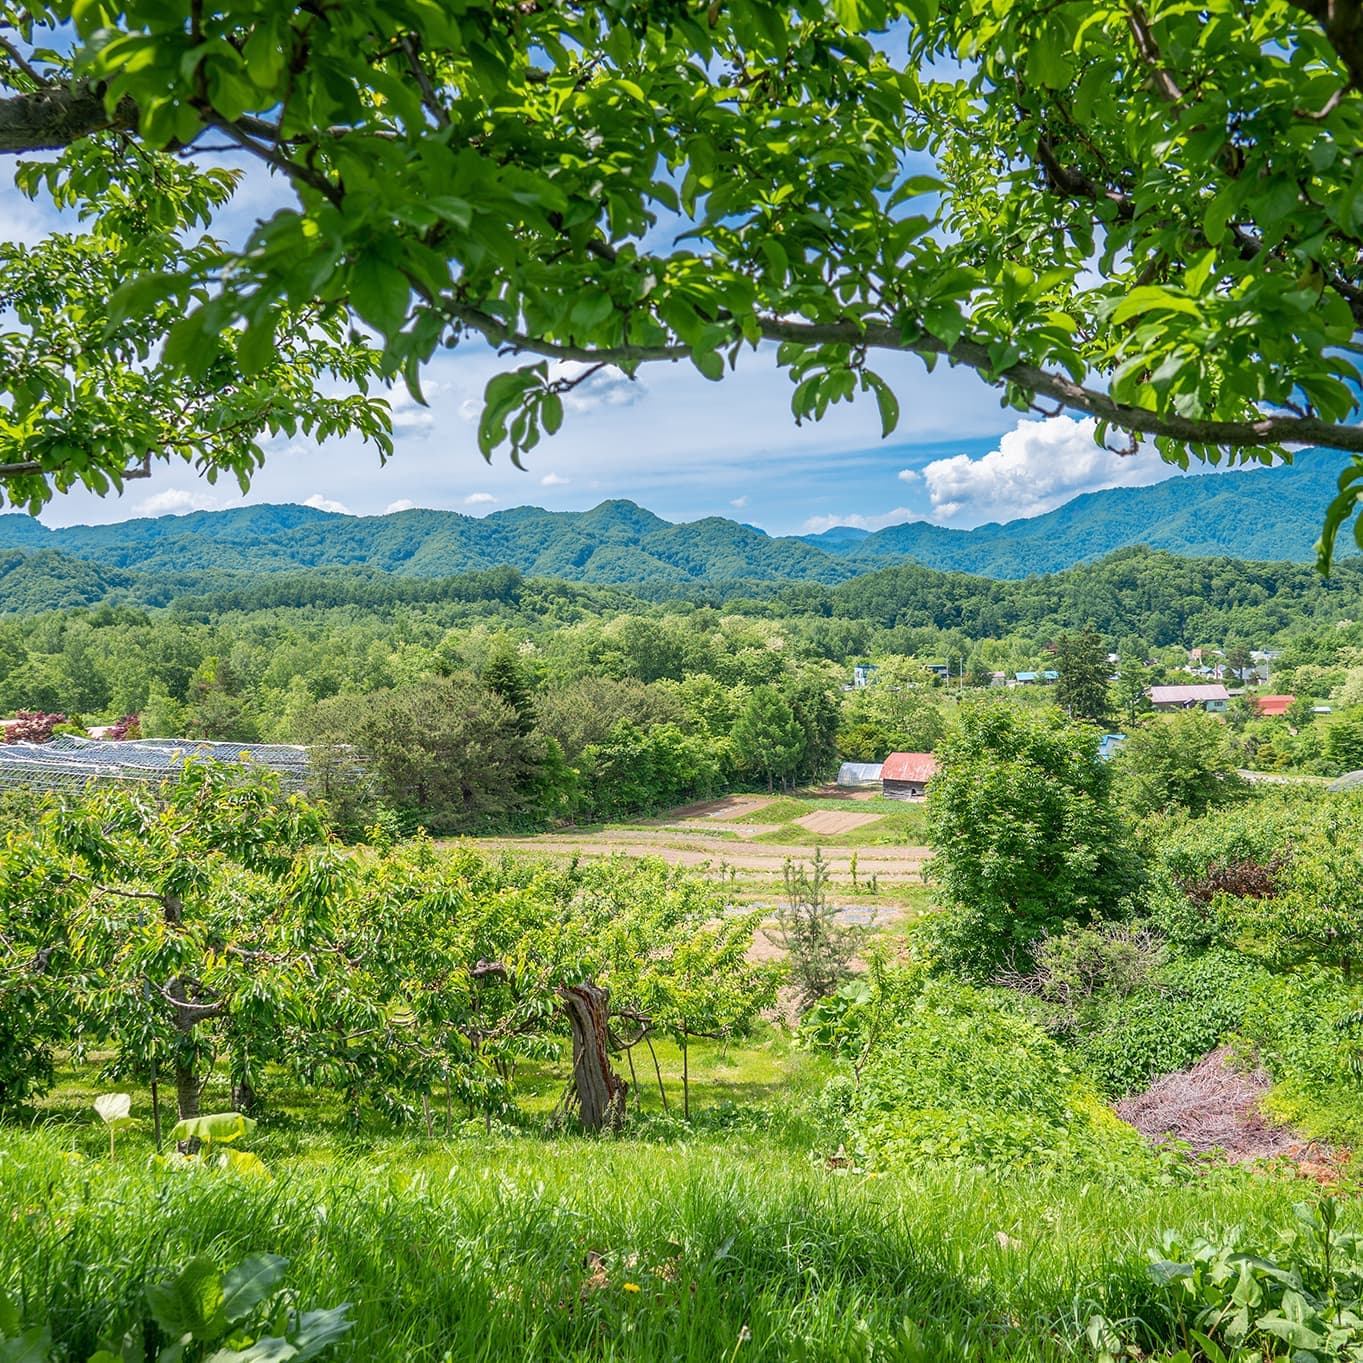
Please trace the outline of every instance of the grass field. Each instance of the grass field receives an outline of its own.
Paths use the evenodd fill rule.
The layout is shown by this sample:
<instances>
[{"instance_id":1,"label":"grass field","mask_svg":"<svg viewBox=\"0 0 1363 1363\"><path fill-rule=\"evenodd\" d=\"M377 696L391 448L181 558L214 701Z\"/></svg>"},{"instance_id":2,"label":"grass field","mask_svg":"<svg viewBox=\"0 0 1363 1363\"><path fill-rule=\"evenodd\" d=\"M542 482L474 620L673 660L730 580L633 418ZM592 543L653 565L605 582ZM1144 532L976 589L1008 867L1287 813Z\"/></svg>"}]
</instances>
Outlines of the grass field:
<instances>
[{"instance_id":1,"label":"grass field","mask_svg":"<svg viewBox=\"0 0 1363 1363\"><path fill-rule=\"evenodd\" d=\"M104 1086L90 1067L68 1071L24 1128L0 1126L0 1289L21 1301L28 1318L51 1320L59 1358L82 1361L138 1315L146 1287L200 1254L226 1267L255 1252L286 1255L300 1308L353 1303L354 1328L332 1355L345 1360L618 1360L737 1363L741 1360L877 1361L1094 1359L1085 1331L1094 1315L1119 1323L1123 1336L1147 1348L1171 1340L1173 1301L1146 1268L1165 1231L1268 1245L1313 1185L1269 1174L1168 1164L1161 1176L999 1175L933 1165L877 1176L846 1167L822 1126L816 1094L832 1070L771 1028L740 1047L697 1042L691 1049L693 1123L679 1121L678 1055L660 1047L672 1115L665 1117L650 1075L641 1075L626 1135L594 1139L545 1128L563 1082L562 1065L525 1070L517 1084L524 1099L517 1127L455 1116L450 1136L438 1107L433 1137L372 1122L354 1131L306 1092L269 1091L267 1112L248 1144L271 1171L265 1178L154 1165L144 1096L136 1096L138 1128L120 1134L114 1156L89 1104ZM226 1094L210 1087L204 1103L222 1107ZM1345 1210L1346 1223L1363 1226L1357 1203Z\"/></svg>"},{"instance_id":2,"label":"grass field","mask_svg":"<svg viewBox=\"0 0 1363 1363\"><path fill-rule=\"evenodd\" d=\"M875 1179L828 1167L800 1143L812 1133L753 1113L747 1125L678 1138L552 1139L471 1132L449 1142L391 1137L348 1141L282 1129L255 1142L274 1175L269 1180L148 1167L142 1149L129 1142L112 1161L73 1129L4 1134L0 1141L0 1204L11 1209L0 1247L0 1282L17 1289L30 1315L48 1315L64 1357L83 1359L137 1311L145 1284L200 1253L226 1266L257 1250L285 1254L303 1307L352 1302L355 1327L334 1356L376 1360L812 1360L1060 1359L1092 1357L1083 1332L1094 1313L1125 1323L1132 1336L1168 1334L1169 1304L1145 1268L1164 1228L1217 1237L1239 1225L1261 1240L1287 1220L1301 1186L1227 1172L1155 1189L1002 1179L939 1170ZM89 1149L84 1159L63 1152L68 1143Z\"/></svg>"}]
</instances>

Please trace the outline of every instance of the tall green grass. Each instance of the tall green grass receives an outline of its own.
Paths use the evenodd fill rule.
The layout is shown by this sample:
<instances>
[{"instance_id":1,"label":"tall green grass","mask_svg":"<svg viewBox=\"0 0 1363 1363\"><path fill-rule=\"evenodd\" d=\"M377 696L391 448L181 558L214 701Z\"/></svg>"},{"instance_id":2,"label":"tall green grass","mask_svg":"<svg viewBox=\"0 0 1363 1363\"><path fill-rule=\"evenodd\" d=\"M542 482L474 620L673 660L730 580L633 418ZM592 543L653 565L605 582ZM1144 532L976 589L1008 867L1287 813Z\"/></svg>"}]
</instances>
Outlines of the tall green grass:
<instances>
[{"instance_id":1,"label":"tall green grass","mask_svg":"<svg viewBox=\"0 0 1363 1363\"><path fill-rule=\"evenodd\" d=\"M64 1356L81 1360L136 1306L146 1283L200 1252L231 1263L251 1251L279 1252L293 1260L288 1279L308 1307L353 1301L356 1327L336 1357L371 1360L687 1360L1009 1360L1087 1357L1082 1328L1091 1315L1143 1322L1149 1340L1160 1337L1167 1308L1143 1265L1162 1228L1216 1235L1239 1223L1261 1241L1286 1220L1302 1186L1227 1172L1161 1186L1011 1178L938 1170L875 1179L839 1169L757 1131L664 1142L471 1134L448 1142L390 1138L348 1146L340 1137L310 1145L282 1131L255 1144L275 1174L270 1182L245 1180L214 1172L152 1169L136 1147L110 1159L73 1157L63 1145L91 1144L84 1131L58 1127L0 1134L0 1287L18 1292L31 1316L48 1315Z\"/></svg>"}]
</instances>

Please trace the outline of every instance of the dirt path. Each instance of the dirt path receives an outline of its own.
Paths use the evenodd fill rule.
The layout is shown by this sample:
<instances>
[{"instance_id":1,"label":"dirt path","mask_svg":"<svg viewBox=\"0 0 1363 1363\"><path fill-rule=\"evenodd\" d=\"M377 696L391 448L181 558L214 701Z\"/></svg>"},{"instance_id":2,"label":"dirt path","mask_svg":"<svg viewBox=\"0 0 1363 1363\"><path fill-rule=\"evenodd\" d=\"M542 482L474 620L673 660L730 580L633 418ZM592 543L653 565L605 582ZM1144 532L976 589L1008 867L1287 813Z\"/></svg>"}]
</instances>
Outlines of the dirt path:
<instances>
[{"instance_id":1,"label":"dirt path","mask_svg":"<svg viewBox=\"0 0 1363 1363\"><path fill-rule=\"evenodd\" d=\"M685 829L626 829L467 840L473 846L488 852L516 851L525 855L555 857L657 856L671 864L691 866L723 863L741 871L765 872L779 878L786 860L809 861L815 852L813 846L766 844L736 839L729 834L710 836L689 826ZM877 876L884 880L918 879L929 853L922 846L841 848L824 846L821 851L833 874L850 875L851 857L856 854L859 878Z\"/></svg>"}]
</instances>

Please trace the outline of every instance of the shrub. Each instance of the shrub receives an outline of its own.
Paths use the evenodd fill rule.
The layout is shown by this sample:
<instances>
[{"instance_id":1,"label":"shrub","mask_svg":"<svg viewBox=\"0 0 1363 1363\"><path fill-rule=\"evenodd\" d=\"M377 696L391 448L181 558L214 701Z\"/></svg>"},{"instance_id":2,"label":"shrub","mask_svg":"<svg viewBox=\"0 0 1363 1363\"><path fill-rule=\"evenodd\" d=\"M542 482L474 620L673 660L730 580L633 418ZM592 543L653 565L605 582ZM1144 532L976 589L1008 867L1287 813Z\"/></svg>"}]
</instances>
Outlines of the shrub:
<instances>
[{"instance_id":1,"label":"shrub","mask_svg":"<svg viewBox=\"0 0 1363 1363\"><path fill-rule=\"evenodd\" d=\"M1213 951L1197 957L1175 959L1153 974L1147 987L1124 998L1113 998L1076 1040L1075 1050L1102 1091L1111 1097L1122 1096L1143 1089L1156 1076L1185 1069L1241 1026L1256 988L1265 977L1262 968L1231 951Z\"/></svg>"},{"instance_id":2,"label":"shrub","mask_svg":"<svg viewBox=\"0 0 1363 1363\"><path fill-rule=\"evenodd\" d=\"M1034 969L1030 974L1010 971L1000 977L1000 983L1033 994L1049 1002L1072 1008L1102 991L1124 998L1147 983L1152 973L1164 962L1168 946L1161 936L1144 927L1128 923L1115 923L1045 936L1033 951Z\"/></svg>"},{"instance_id":3,"label":"shrub","mask_svg":"<svg viewBox=\"0 0 1363 1363\"><path fill-rule=\"evenodd\" d=\"M1239 1030L1241 1044L1255 1052L1276 1083L1265 1107L1275 1116L1300 1128L1304 1134L1358 1145L1363 1143L1363 1068L1359 1064L1363 993L1340 987L1338 976L1322 968L1285 976L1264 974L1250 995Z\"/></svg>"},{"instance_id":4,"label":"shrub","mask_svg":"<svg viewBox=\"0 0 1363 1363\"><path fill-rule=\"evenodd\" d=\"M1137 1159L1145 1148L1141 1138L1106 1108L1096 1092L1072 1067L1063 1048L993 995L965 986L934 982L923 989L897 1028L870 1058L852 1107L849 1124L859 1157L865 1164L882 1167L942 1159L996 1168L1018 1164L1093 1167Z\"/></svg>"}]
</instances>

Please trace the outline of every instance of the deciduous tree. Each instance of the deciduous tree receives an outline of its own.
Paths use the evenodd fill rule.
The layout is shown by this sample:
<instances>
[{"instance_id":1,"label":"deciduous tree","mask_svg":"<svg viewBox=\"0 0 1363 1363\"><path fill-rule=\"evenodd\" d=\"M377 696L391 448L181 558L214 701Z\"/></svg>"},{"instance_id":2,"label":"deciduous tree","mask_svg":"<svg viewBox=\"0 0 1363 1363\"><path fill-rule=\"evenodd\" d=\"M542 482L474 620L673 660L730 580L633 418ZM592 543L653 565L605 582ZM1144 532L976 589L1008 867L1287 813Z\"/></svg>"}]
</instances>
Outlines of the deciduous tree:
<instances>
[{"instance_id":1,"label":"deciduous tree","mask_svg":"<svg viewBox=\"0 0 1363 1363\"><path fill-rule=\"evenodd\" d=\"M975 370L1017 409L1089 413L1122 450L1148 435L1166 458L1265 458L1288 442L1363 450L1354 346L1363 323L1362 230L1349 210L1363 141L1363 6L1356 0L1268 0L1264 4L1030 0L929 5L917 0L755 0L736 6L657 0L517 6L477 0L454 9L370 0L289 8L63 3L0 9L10 31L0 51L0 150L24 157L21 184L88 214L95 250L70 237L11 252L6 303L17 314L0 366L11 409L0 470L13 500L33 507L77 481L100 490L177 455L244 480L261 459L260 436L301 426L387 437L373 407L323 408L315 394L324 374L363 383L374 360L347 335L351 316L378 337L380 370L418 384L420 367L439 348L477 337L529 361L490 380L479 441L517 456L564 421L564 393L612 363L632 375L646 362L682 361L719 380L743 348L770 341L793 380L797 420L864 393L893 430L900 408L874 357L905 352ZM274 172L292 200L232 243L194 235L193 224L220 221L229 177L180 163L226 146ZM1355 465L1327 521L1323 559L1363 477ZM60 51L44 35L69 22L76 41Z\"/></svg>"}]
</instances>

